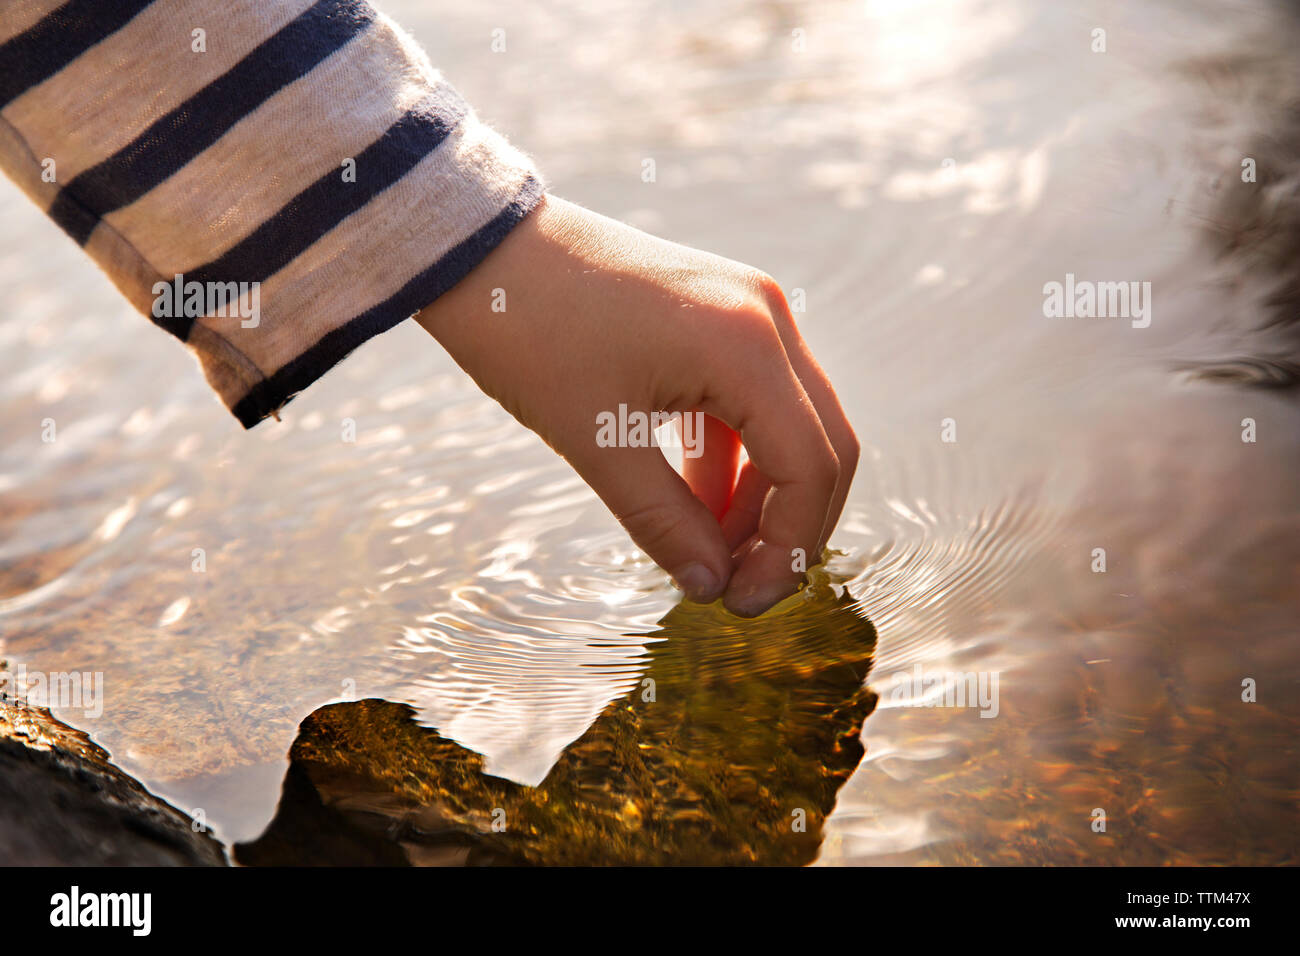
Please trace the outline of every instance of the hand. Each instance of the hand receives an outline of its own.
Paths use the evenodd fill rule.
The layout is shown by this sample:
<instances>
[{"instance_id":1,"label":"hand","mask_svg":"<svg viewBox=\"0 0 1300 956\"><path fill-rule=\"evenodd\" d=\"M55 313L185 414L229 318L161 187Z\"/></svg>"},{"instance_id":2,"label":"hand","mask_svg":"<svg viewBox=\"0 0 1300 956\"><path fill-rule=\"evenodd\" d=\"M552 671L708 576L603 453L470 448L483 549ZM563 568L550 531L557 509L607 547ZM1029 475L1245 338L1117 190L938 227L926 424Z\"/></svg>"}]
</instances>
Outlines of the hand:
<instances>
[{"instance_id":1,"label":"hand","mask_svg":"<svg viewBox=\"0 0 1300 956\"><path fill-rule=\"evenodd\" d=\"M754 617L794 591L804 577L795 567L795 549L802 549L808 565L816 564L840 514L857 464L859 444L824 373L799 335L781 290L772 279L737 262L659 239L549 195L462 281L416 317L478 385L565 458L590 485L638 544L695 601L707 603L721 596L732 613ZM677 475L658 447L603 447L598 441L598 414L617 413L621 404L631 412L704 412L703 454L685 458L684 477ZM504 311L492 310L500 289L504 291ZM749 459L738 471L742 443Z\"/></svg>"}]
</instances>

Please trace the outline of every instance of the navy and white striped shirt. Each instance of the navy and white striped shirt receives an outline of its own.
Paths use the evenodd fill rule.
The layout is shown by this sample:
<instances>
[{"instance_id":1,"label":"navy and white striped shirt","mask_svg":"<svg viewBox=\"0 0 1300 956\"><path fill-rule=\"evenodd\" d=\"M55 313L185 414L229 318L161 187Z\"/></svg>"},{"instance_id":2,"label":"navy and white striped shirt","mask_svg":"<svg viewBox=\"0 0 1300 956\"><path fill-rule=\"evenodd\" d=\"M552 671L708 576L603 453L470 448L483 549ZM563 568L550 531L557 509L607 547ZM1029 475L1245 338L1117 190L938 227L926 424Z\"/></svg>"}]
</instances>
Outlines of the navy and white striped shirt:
<instances>
[{"instance_id":1,"label":"navy and white striped shirt","mask_svg":"<svg viewBox=\"0 0 1300 956\"><path fill-rule=\"evenodd\" d=\"M135 306L194 350L212 387L246 428L274 412L363 342L424 308L468 273L540 200L543 188L532 162L480 121L407 35L363 0L0 0L0 166L97 262ZM189 298L195 290L216 290L215 296Z\"/></svg>"}]
</instances>

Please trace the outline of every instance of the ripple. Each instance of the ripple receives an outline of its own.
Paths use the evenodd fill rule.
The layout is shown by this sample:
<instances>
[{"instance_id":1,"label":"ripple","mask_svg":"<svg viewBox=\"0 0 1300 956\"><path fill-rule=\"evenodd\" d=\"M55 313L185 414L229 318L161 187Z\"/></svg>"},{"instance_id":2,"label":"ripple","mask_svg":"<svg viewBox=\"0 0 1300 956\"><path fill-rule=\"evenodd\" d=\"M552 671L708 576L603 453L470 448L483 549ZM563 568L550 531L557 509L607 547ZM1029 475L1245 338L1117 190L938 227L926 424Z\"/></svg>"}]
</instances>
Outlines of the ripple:
<instances>
[{"instance_id":1,"label":"ripple","mask_svg":"<svg viewBox=\"0 0 1300 956\"><path fill-rule=\"evenodd\" d=\"M1296 388L1300 383L1300 364L1286 359L1240 357L1226 360L1189 362L1174 366L1176 370L1183 373L1186 380L1269 389L1286 390Z\"/></svg>"},{"instance_id":2,"label":"ripple","mask_svg":"<svg viewBox=\"0 0 1300 956\"><path fill-rule=\"evenodd\" d=\"M1266 303L1258 277L1294 267L1293 211L1280 179L1228 190L1253 122L1294 92L1290 34L1264 15L1226 17L1210 3L1091 5L1066 17L1053 4L1010 2L991 26L977 2L901 4L791 6L720 0L674 7L669 30L655 4L623 0L511 11L547 43L523 44L503 67L537 96L498 101L503 128L528 129L555 182L579 183L593 209L628 209L669 237L749 261L808 293L801 324L864 441L864 459L821 586L747 625L710 608L675 608L679 594L555 454L489 399L411 322L375 339L249 436L219 408L186 352L125 309L105 279L15 190L0 185L0 281L12 312L0 326L0 651L34 668L107 672L110 698L93 735L133 773L224 827L261 827L275 806L281 765L304 720L330 701L373 695L412 721L456 741L459 757L524 786L541 781L598 722L597 744L633 740L608 720L653 675L677 715L704 714L711 722L691 766L710 774L757 729L771 758L779 692L819 694L817 661L848 660L841 677L883 688L905 668L1000 670L1006 699L998 721L938 709L880 706L863 727L867 758L835 797L826 861L1029 862L1282 859L1262 841L1295 815L1295 708L1275 696L1242 716L1222 698L1224 672L1294 679L1294 422L1284 401L1253 402L1262 440L1243 451L1221 389L1169 389L1169 360L1240 353L1239 359L1178 365L1187 380L1294 390L1298 366L1243 336L1218 353L1194 345ZM1043 322L1039 289L1064 273L1156 279L1162 304L1149 336L1120 324ZM1208 284L1181 216L1215 176L1246 217L1232 219L1228 281ZM1079 840L1074 805L1103 799L1142 811L1122 840ZM1077 24L1101 10L1112 35L1141 38L1093 57ZM480 37L503 8L468 4L455 30ZM482 76L481 56L446 42L447 75ZM445 26L420 4L391 0L427 40ZM1259 158L1261 174L1293 169L1296 150L1281 140ZM1201 75L1165 71L1180 53L1212 66L1227 96ZM635 176L648 144L658 144L660 183L648 189ZM1103 537L1113 570L1094 576L1079 561ZM959 412L962 443L938 447L934 423ZM866 658L836 640L866 634L868 617L880 631ZM1267 261L1240 274L1270 230ZM790 49L793 26L807 26L805 52ZM224 788L252 802L209 805ZM593 774L596 753L563 764ZM57 422L57 442L41 442L43 419ZM533 111L580 98L589 109ZM1124 97L1096 95L1120 76Z\"/></svg>"}]
</instances>

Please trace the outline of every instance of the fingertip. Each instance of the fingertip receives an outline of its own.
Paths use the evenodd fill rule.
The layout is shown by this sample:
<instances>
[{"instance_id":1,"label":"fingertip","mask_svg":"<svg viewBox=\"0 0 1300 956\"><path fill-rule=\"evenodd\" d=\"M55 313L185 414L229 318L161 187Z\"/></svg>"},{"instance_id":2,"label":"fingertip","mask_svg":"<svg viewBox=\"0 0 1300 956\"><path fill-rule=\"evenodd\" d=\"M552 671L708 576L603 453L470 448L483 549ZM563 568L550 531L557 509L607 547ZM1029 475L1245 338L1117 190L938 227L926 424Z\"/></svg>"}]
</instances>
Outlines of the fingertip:
<instances>
[{"instance_id":1,"label":"fingertip","mask_svg":"<svg viewBox=\"0 0 1300 956\"><path fill-rule=\"evenodd\" d=\"M750 618L757 617L796 591L803 579L803 574L792 569L791 550L760 541L753 545L728 584L723 599L725 608L739 617Z\"/></svg>"},{"instance_id":2,"label":"fingertip","mask_svg":"<svg viewBox=\"0 0 1300 956\"><path fill-rule=\"evenodd\" d=\"M692 602L703 604L710 604L724 594L731 573L720 574L701 562L693 562L672 573L672 577L677 585Z\"/></svg>"}]
</instances>

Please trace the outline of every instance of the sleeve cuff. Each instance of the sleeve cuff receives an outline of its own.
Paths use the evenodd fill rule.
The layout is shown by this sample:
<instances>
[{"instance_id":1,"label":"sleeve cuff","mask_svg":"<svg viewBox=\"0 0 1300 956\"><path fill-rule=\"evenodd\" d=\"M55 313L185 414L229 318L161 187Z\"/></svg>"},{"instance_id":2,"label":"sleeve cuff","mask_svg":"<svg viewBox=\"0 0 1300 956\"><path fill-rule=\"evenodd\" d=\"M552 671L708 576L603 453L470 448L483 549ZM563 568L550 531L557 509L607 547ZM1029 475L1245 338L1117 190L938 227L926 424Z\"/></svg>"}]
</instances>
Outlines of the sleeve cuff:
<instances>
[{"instance_id":1,"label":"sleeve cuff","mask_svg":"<svg viewBox=\"0 0 1300 956\"><path fill-rule=\"evenodd\" d=\"M362 343L429 305L471 271L540 202L545 188L532 162L479 119L406 34L362 0L231 0L218 6L201 0L176 0L167 4L78 4L75 24L68 4L0 45L0 63L13 81L0 89L0 159L14 178L103 267L132 304L193 349L213 390L246 428L273 414ZM206 50L196 53L190 38L195 22L206 23ZM41 176L43 156L57 160L57 180Z\"/></svg>"}]
</instances>

